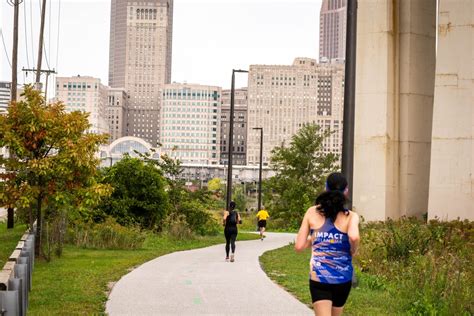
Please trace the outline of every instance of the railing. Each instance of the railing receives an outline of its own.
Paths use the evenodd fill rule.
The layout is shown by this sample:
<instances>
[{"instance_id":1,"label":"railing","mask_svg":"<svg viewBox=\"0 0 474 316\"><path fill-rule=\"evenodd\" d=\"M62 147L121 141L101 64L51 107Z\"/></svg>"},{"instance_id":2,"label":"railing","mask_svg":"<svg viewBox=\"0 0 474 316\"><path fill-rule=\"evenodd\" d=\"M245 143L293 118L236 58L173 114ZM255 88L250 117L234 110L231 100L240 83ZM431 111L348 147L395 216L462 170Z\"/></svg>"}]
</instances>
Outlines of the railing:
<instances>
[{"instance_id":1,"label":"railing","mask_svg":"<svg viewBox=\"0 0 474 316\"><path fill-rule=\"evenodd\" d=\"M25 233L12 253L0 273L0 316L25 316L28 308L28 299L32 286L32 274L34 266L34 260L35 258L34 251L36 224L33 229Z\"/></svg>"}]
</instances>

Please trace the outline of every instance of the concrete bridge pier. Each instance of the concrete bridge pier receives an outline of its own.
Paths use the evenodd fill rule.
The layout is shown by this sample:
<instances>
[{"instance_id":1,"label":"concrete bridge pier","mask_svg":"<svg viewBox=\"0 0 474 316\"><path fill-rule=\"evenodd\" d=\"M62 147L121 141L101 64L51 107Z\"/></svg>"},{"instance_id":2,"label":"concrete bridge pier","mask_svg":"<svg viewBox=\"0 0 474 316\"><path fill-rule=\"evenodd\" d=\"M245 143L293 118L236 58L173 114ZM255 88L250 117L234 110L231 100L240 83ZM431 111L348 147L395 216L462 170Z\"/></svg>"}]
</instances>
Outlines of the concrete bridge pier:
<instances>
[{"instance_id":1,"label":"concrete bridge pier","mask_svg":"<svg viewBox=\"0 0 474 316\"><path fill-rule=\"evenodd\" d=\"M458 218L474 220L474 0L371 0L358 2L355 141L353 205L368 220L382 220L404 216L420 216L428 212L428 217L449 220Z\"/></svg>"},{"instance_id":2,"label":"concrete bridge pier","mask_svg":"<svg viewBox=\"0 0 474 316\"><path fill-rule=\"evenodd\" d=\"M427 211L430 168L431 137L435 73L436 33L436 0L373 0L358 2L356 86L356 107L353 204L366 220L384 220L388 218L397 218L403 215L420 215Z\"/></svg>"},{"instance_id":3,"label":"concrete bridge pier","mask_svg":"<svg viewBox=\"0 0 474 316\"><path fill-rule=\"evenodd\" d=\"M430 219L437 217L443 220L450 220L458 218L474 220L474 145L473 141L474 133L474 0L441 0L439 6L438 44L436 70L432 138L431 165L429 192L428 214Z\"/></svg>"}]
</instances>

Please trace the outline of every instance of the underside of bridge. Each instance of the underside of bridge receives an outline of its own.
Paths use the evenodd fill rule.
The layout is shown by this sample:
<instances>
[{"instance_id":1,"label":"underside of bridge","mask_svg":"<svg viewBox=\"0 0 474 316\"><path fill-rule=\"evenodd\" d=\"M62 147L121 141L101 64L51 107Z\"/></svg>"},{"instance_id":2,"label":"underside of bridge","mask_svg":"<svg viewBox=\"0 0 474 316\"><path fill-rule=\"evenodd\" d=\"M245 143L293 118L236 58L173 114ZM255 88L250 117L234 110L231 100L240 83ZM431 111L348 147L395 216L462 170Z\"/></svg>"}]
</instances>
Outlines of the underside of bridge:
<instances>
[{"instance_id":1,"label":"underside of bridge","mask_svg":"<svg viewBox=\"0 0 474 316\"><path fill-rule=\"evenodd\" d=\"M474 219L474 142L474 0L440 0L438 6L436 0L373 0L358 2L355 133L353 205L366 220L381 220L403 216L419 216L428 213L429 218L454 219L458 217Z\"/></svg>"}]
</instances>

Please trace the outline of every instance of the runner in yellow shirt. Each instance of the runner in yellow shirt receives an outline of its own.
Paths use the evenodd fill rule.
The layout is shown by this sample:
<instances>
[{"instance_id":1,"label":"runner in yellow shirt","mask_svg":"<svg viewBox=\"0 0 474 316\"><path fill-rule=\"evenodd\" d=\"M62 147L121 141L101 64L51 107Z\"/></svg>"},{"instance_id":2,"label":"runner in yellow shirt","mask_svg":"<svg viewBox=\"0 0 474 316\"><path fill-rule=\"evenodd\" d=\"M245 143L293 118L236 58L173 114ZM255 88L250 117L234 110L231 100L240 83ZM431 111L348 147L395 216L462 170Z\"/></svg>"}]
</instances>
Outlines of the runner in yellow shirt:
<instances>
[{"instance_id":1,"label":"runner in yellow shirt","mask_svg":"<svg viewBox=\"0 0 474 316\"><path fill-rule=\"evenodd\" d=\"M263 241L264 236L263 234L265 230L266 226L267 219L270 217L267 211L263 209L259 211L256 216L258 221L258 225L260 233L261 240Z\"/></svg>"}]
</instances>

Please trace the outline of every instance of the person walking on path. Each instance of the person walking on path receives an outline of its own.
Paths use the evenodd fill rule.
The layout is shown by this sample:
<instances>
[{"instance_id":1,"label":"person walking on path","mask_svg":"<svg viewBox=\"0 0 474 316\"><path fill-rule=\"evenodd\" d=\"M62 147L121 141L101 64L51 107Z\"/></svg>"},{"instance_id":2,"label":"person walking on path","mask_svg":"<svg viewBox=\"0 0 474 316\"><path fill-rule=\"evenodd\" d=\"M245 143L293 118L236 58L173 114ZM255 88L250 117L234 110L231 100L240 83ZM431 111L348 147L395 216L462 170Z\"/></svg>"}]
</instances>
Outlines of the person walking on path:
<instances>
[{"instance_id":1,"label":"person walking on path","mask_svg":"<svg viewBox=\"0 0 474 316\"><path fill-rule=\"evenodd\" d=\"M258 228L260 233L260 237L263 242L264 235L263 235L265 231L267 222L267 219L270 217L267 211L263 209L260 209L256 215L258 223Z\"/></svg>"},{"instance_id":2,"label":"person walking on path","mask_svg":"<svg viewBox=\"0 0 474 316\"><path fill-rule=\"evenodd\" d=\"M326 315L338 316L342 314L344 305L351 289L353 271L352 256L356 254L359 244L359 215L344 208L348 192L347 181L341 173L333 173L327 178L326 191L317 197L315 205L309 208L304 217L295 242L295 251L300 252L311 246L312 252L310 263L310 276L309 285L314 311L317 316Z\"/></svg>"},{"instance_id":3,"label":"person walking on path","mask_svg":"<svg viewBox=\"0 0 474 316\"><path fill-rule=\"evenodd\" d=\"M230 207L230 211L225 210L223 218L224 233L226 240L226 244L225 248L226 252L226 256L225 260L228 261L229 259L229 251L232 251L230 258L230 262L234 262L235 258L235 247L236 249L235 243L238 233L237 224L241 223L240 214L235 210L236 204L234 201L231 201L229 205Z\"/></svg>"}]
</instances>

